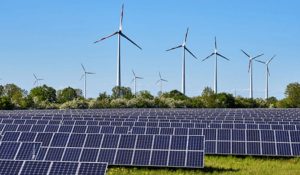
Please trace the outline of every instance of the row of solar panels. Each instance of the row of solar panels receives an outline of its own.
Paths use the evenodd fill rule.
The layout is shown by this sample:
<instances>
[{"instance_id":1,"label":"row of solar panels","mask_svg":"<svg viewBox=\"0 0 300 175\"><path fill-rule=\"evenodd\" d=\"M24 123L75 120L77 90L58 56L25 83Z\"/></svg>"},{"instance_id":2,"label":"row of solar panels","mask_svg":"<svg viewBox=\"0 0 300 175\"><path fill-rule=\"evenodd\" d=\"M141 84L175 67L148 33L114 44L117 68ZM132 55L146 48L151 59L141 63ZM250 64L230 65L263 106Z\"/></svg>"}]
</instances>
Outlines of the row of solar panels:
<instances>
[{"instance_id":1,"label":"row of solar panels","mask_svg":"<svg viewBox=\"0 0 300 175\"><path fill-rule=\"evenodd\" d=\"M111 126L111 127L115 126L134 127L146 127L169 128L201 128L230 129L259 129L282 130L300 130L300 125L282 125L254 124L220 124L216 123L212 124L199 123L193 124L195 123L157 123L135 122L108 122L94 123L90 122L85 124L80 122L75 123L71 122L63 122L61 125L57 122L52 122L53 124L0 124L0 131L16 131L18 130L23 131L23 128L30 128L33 130L45 130L47 131L49 127L54 128L58 128L55 130L60 130L60 128L64 129L65 128L71 128L67 130L72 130L72 128L79 128L77 127L83 128Z\"/></svg>"},{"instance_id":2,"label":"row of solar panels","mask_svg":"<svg viewBox=\"0 0 300 175\"><path fill-rule=\"evenodd\" d=\"M223 118L203 118L199 117L193 118L167 118L162 116L158 118L152 118L140 117L136 118L128 117L124 117L120 118L115 116L111 117L95 116L97 117L82 118L78 117L74 118L67 118L59 117L61 118L43 117L26 117L10 118L12 117L6 118L2 118L0 119L0 123L13 124L11 123L20 124L28 122L32 124L40 122L51 124L50 122L55 121L72 121L76 122L83 121L89 122L94 121L98 122L97 121L101 122L102 121L106 121L111 122L109 121L124 122L152 122L161 123L165 122L192 123L242 123L265 124L299 124L300 120L292 119L266 119L268 118L260 119L251 119Z\"/></svg>"},{"instance_id":3,"label":"row of solar panels","mask_svg":"<svg viewBox=\"0 0 300 175\"><path fill-rule=\"evenodd\" d=\"M51 161L32 161L12 160L0 160L0 175L76 175L80 174L81 175L106 175L107 163L90 163L70 162L65 162L59 161L61 162Z\"/></svg>"},{"instance_id":4,"label":"row of solar panels","mask_svg":"<svg viewBox=\"0 0 300 175\"><path fill-rule=\"evenodd\" d=\"M193 131L189 137L205 135L205 153L210 154L256 155L288 156L300 156L300 131L284 131L262 130L247 130L225 129L198 129ZM173 138L174 140L170 141L172 148L179 148L184 151L188 145L192 144L185 139L184 134L175 135L167 130L173 128L166 128L164 133L149 132L152 131L145 128L140 128L133 128L132 132L123 138L127 137L132 139L122 140L117 138L111 139L109 135L105 136L108 138L102 138L102 134L90 134L68 133L45 133L23 132L6 132L1 141L32 142L41 142L42 146L75 148L73 147L94 148L102 147L107 148L123 148L124 142L132 142L131 144L136 145L138 149L143 149L142 145L148 144L147 148L155 149L159 149L160 137ZM180 139L181 139L182 145L176 145ZM263 145L268 145L272 148L261 146ZM151 129L158 129L156 128L148 128ZM169 145L169 142L164 145Z\"/></svg>"},{"instance_id":5,"label":"row of solar panels","mask_svg":"<svg viewBox=\"0 0 300 175\"><path fill-rule=\"evenodd\" d=\"M31 159L53 161L68 161L91 162L108 162L109 165L123 165L146 166L159 166L180 167L199 168L203 167L204 145L204 136L171 136L149 135L105 135L98 134L88 135L86 141L84 135L78 135L69 140L69 142L66 134L58 134L56 138L53 137L52 141L49 141L45 136L43 142L34 141L36 142L6 142L2 141L0 145L0 159L31 160Z\"/></svg>"}]
</instances>

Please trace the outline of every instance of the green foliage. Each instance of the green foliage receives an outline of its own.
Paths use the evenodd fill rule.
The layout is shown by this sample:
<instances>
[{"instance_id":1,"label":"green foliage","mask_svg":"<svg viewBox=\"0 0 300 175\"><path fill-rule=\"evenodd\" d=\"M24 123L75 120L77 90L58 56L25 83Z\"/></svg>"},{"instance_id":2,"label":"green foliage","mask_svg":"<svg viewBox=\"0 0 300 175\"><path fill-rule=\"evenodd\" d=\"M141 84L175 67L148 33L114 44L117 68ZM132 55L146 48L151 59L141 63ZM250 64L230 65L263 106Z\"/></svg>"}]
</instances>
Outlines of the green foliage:
<instances>
[{"instance_id":1,"label":"green foliage","mask_svg":"<svg viewBox=\"0 0 300 175\"><path fill-rule=\"evenodd\" d=\"M77 93L79 92L75 91L77 90L70 87L66 87L68 88L64 88L63 90L59 90L57 93L57 100L59 103L63 103L74 100L75 99L79 97Z\"/></svg>"},{"instance_id":2,"label":"green foliage","mask_svg":"<svg viewBox=\"0 0 300 175\"><path fill-rule=\"evenodd\" d=\"M250 98L236 97L235 102L235 106L238 108L254 108L258 107L258 106L255 100Z\"/></svg>"},{"instance_id":3,"label":"green foliage","mask_svg":"<svg viewBox=\"0 0 300 175\"><path fill-rule=\"evenodd\" d=\"M213 156L205 155L205 167L202 169L191 169L169 168L158 168L136 167L109 167L106 175L208 175L206 174L213 175L261 175L259 174L268 175L293 175L300 174L300 158L276 158L268 157L264 158L258 157L252 157L248 156L244 157L226 156Z\"/></svg>"},{"instance_id":4,"label":"green foliage","mask_svg":"<svg viewBox=\"0 0 300 175\"><path fill-rule=\"evenodd\" d=\"M231 108L235 107L235 99L232 94L224 93L220 93L216 95L216 101L217 105L215 105L219 108Z\"/></svg>"},{"instance_id":5,"label":"green foliage","mask_svg":"<svg viewBox=\"0 0 300 175\"><path fill-rule=\"evenodd\" d=\"M127 106L127 99L125 98L119 98L111 100L110 105L112 108L126 108Z\"/></svg>"},{"instance_id":6,"label":"green foliage","mask_svg":"<svg viewBox=\"0 0 300 175\"><path fill-rule=\"evenodd\" d=\"M187 100L188 98L188 97L184 95L184 94L177 90L171 90L173 91L163 93L162 92L161 97L167 98L171 98L175 100Z\"/></svg>"},{"instance_id":7,"label":"green foliage","mask_svg":"<svg viewBox=\"0 0 300 175\"><path fill-rule=\"evenodd\" d=\"M30 96L34 99L36 99L33 101L41 102L39 101L56 102L56 90L54 88L44 85L42 86L36 87L32 89L31 90L29 94L29 96Z\"/></svg>"},{"instance_id":8,"label":"green foliage","mask_svg":"<svg viewBox=\"0 0 300 175\"><path fill-rule=\"evenodd\" d=\"M204 89L202 93L202 100L204 107L209 108L213 108L217 107L217 101L216 103L217 96L211 88L208 87L204 88Z\"/></svg>"},{"instance_id":9,"label":"green foliage","mask_svg":"<svg viewBox=\"0 0 300 175\"><path fill-rule=\"evenodd\" d=\"M128 87L121 87L115 86L112 90L112 96L111 96L113 99L120 98L130 99L134 97L134 95L132 93L131 89Z\"/></svg>"},{"instance_id":10,"label":"green foliage","mask_svg":"<svg viewBox=\"0 0 300 175\"><path fill-rule=\"evenodd\" d=\"M4 87L4 96L8 97L12 103L16 108L22 108L22 103L24 103L23 99L26 95L26 91L17 86L18 85L12 84L6 84Z\"/></svg>"},{"instance_id":11,"label":"green foliage","mask_svg":"<svg viewBox=\"0 0 300 175\"><path fill-rule=\"evenodd\" d=\"M14 106L8 97L4 96L5 97L0 97L0 110L10 110L14 108Z\"/></svg>"},{"instance_id":12,"label":"green foliage","mask_svg":"<svg viewBox=\"0 0 300 175\"><path fill-rule=\"evenodd\" d=\"M298 83L290 83L287 87L285 91L285 96L286 94L287 101L290 107L297 108L299 108L300 106L300 84Z\"/></svg>"},{"instance_id":13,"label":"green foliage","mask_svg":"<svg viewBox=\"0 0 300 175\"><path fill-rule=\"evenodd\" d=\"M60 106L60 109L87 109L88 107L88 103L83 99L77 98L75 99L74 99L70 101L68 101L64 103Z\"/></svg>"},{"instance_id":14,"label":"green foliage","mask_svg":"<svg viewBox=\"0 0 300 175\"><path fill-rule=\"evenodd\" d=\"M96 99L98 100L93 99L88 102L88 107L91 109L108 108L110 108L111 107L110 102L110 100L106 98L102 98L104 99Z\"/></svg>"},{"instance_id":15,"label":"green foliage","mask_svg":"<svg viewBox=\"0 0 300 175\"><path fill-rule=\"evenodd\" d=\"M153 100L154 98L153 94L152 96L151 93L148 91L140 91L137 95L138 98L148 99Z\"/></svg>"},{"instance_id":16,"label":"green foliage","mask_svg":"<svg viewBox=\"0 0 300 175\"><path fill-rule=\"evenodd\" d=\"M110 99L110 98L109 94L108 96L106 92L102 93L100 93L97 99L98 100Z\"/></svg>"},{"instance_id":17,"label":"green foliage","mask_svg":"<svg viewBox=\"0 0 300 175\"><path fill-rule=\"evenodd\" d=\"M0 97L4 95L4 86L2 85L0 85Z\"/></svg>"},{"instance_id":18,"label":"green foliage","mask_svg":"<svg viewBox=\"0 0 300 175\"><path fill-rule=\"evenodd\" d=\"M154 100L148 98L136 97L138 98L133 98L129 100L128 99L127 105L128 107L141 108L150 108L155 106Z\"/></svg>"}]
</instances>

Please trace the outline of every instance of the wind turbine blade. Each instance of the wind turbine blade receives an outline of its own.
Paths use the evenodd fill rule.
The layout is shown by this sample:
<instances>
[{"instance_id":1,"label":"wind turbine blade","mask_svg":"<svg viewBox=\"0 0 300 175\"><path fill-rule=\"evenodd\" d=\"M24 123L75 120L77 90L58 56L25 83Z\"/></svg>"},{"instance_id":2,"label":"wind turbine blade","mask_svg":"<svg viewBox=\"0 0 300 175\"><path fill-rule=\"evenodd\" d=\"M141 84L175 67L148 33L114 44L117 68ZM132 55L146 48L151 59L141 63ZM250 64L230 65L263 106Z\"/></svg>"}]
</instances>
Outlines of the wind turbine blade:
<instances>
[{"instance_id":1,"label":"wind turbine blade","mask_svg":"<svg viewBox=\"0 0 300 175\"><path fill-rule=\"evenodd\" d=\"M80 79L81 80L82 80L85 74L83 74Z\"/></svg>"},{"instance_id":2,"label":"wind turbine blade","mask_svg":"<svg viewBox=\"0 0 300 175\"><path fill-rule=\"evenodd\" d=\"M132 69L132 72L134 76L135 77L136 77L135 73Z\"/></svg>"},{"instance_id":3,"label":"wind turbine blade","mask_svg":"<svg viewBox=\"0 0 300 175\"><path fill-rule=\"evenodd\" d=\"M266 63L268 64L277 56L275 55Z\"/></svg>"},{"instance_id":4,"label":"wind turbine blade","mask_svg":"<svg viewBox=\"0 0 300 175\"><path fill-rule=\"evenodd\" d=\"M157 84L162 80L157 80L156 84Z\"/></svg>"},{"instance_id":5,"label":"wind turbine blade","mask_svg":"<svg viewBox=\"0 0 300 175\"><path fill-rule=\"evenodd\" d=\"M160 80L162 81L169 82L167 80L163 79Z\"/></svg>"},{"instance_id":6,"label":"wind turbine blade","mask_svg":"<svg viewBox=\"0 0 300 175\"><path fill-rule=\"evenodd\" d=\"M94 42L95 43L97 43L101 41L111 37L119 33L120 32L114 32L114 33L108 36L102 38Z\"/></svg>"},{"instance_id":7,"label":"wind turbine blade","mask_svg":"<svg viewBox=\"0 0 300 175\"><path fill-rule=\"evenodd\" d=\"M86 74L95 74L97 73L91 72L86 72Z\"/></svg>"},{"instance_id":8,"label":"wind turbine blade","mask_svg":"<svg viewBox=\"0 0 300 175\"><path fill-rule=\"evenodd\" d=\"M189 29L188 27L186 32L185 39L185 43L186 43L189 30Z\"/></svg>"},{"instance_id":9,"label":"wind turbine blade","mask_svg":"<svg viewBox=\"0 0 300 175\"><path fill-rule=\"evenodd\" d=\"M250 71L252 60L249 60L248 69L248 73Z\"/></svg>"},{"instance_id":10,"label":"wind turbine blade","mask_svg":"<svg viewBox=\"0 0 300 175\"><path fill-rule=\"evenodd\" d=\"M201 61L205 61L206 60L215 54L216 53L212 53L212 54L208 56L204 59Z\"/></svg>"},{"instance_id":11,"label":"wind turbine blade","mask_svg":"<svg viewBox=\"0 0 300 175\"><path fill-rule=\"evenodd\" d=\"M174 47L167 50L165 51L175 50L173 49L181 48L183 46L181 45Z\"/></svg>"},{"instance_id":12,"label":"wind turbine blade","mask_svg":"<svg viewBox=\"0 0 300 175\"><path fill-rule=\"evenodd\" d=\"M120 24L119 29L121 32L122 28L123 16L124 8L124 4L122 4L122 6L120 18Z\"/></svg>"},{"instance_id":13,"label":"wind turbine blade","mask_svg":"<svg viewBox=\"0 0 300 175\"><path fill-rule=\"evenodd\" d=\"M86 71L86 70L84 66L82 65L84 64L81 64L82 68L84 71L85 73Z\"/></svg>"},{"instance_id":14,"label":"wind turbine blade","mask_svg":"<svg viewBox=\"0 0 300 175\"><path fill-rule=\"evenodd\" d=\"M241 50L246 56L250 58L250 55L245 52L245 51L241 49Z\"/></svg>"},{"instance_id":15,"label":"wind turbine blade","mask_svg":"<svg viewBox=\"0 0 300 175\"><path fill-rule=\"evenodd\" d=\"M254 60L263 64L266 64L266 62L259 60Z\"/></svg>"},{"instance_id":16,"label":"wind turbine blade","mask_svg":"<svg viewBox=\"0 0 300 175\"><path fill-rule=\"evenodd\" d=\"M34 85L38 82L36 81L38 80L34 81L33 85Z\"/></svg>"},{"instance_id":17,"label":"wind turbine blade","mask_svg":"<svg viewBox=\"0 0 300 175\"><path fill-rule=\"evenodd\" d=\"M37 78L35 74L34 73L33 75L36 80Z\"/></svg>"},{"instance_id":18,"label":"wind turbine blade","mask_svg":"<svg viewBox=\"0 0 300 175\"><path fill-rule=\"evenodd\" d=\"M217 55L229 61L229 59L222 55L218 53L216 53Z\"/></svg>"},{"instance_id":19,"label":"wind turbine blade","mask_svg":"<svg viewBox=\"0 0 300 175\"><path fill-rule=\"evenodd\" d=\"M267 71L269 77L270 75L269 67L267 65Z\"/></svg>"},{"instance_id":20,"label":"wind turbine blade","mask_svg":"<svg viewBox=\"0 0 300 175\"><path fill-rule=\"evenodd\" d=\"M217 45L216 36L215 39L215 48L217 51Z\"/></svg>"},{"instance_id":21,"label":"wind turbine blade","mask_svg":"<svg viewBox=\"0 0 300 175\"><path fill-rule=\"evenodd\" d=\"M162 79L161 74L159 71L159 75L160 79Z\"/></svg>"},{"instance_id":22,"label":"wind turbine blade","mask_svg":"<svg viewBox=\"0 0 300 175\"><path fill-rule=\"evenodd\" d=\"M252 58L253 60L259 57L264 55L265 54L261 54Z\"/></svg>"},{"instance_id":23,"label":"wind turbine blade","mask_svg":"<svg viewBox=\"0 0 300 175\"><path fill-rule=\"evenodd\" d=\"M143 79L143 77L135 77L138 79Z\"/></svg>"},{"instance_id":24,"label":"wind turbine blade","mask_svg":"<svg viewBox=\"0 0 300 175\"><path fill-rule=\"evenodd\" d=\"M141 50L142 50L142 48L134 42L124 34L121 32L119 34L129 41Z\"/></svg>"},{"instance_id":25,"label":"wind turbine blade","mask_svg":"<svg viewBox=\"0 0 300 175\"><path fill-rule=\"evenodd\" d=\"M183 47L196 59L198 59L187 47Z\"/></svg>"}]
</instances>

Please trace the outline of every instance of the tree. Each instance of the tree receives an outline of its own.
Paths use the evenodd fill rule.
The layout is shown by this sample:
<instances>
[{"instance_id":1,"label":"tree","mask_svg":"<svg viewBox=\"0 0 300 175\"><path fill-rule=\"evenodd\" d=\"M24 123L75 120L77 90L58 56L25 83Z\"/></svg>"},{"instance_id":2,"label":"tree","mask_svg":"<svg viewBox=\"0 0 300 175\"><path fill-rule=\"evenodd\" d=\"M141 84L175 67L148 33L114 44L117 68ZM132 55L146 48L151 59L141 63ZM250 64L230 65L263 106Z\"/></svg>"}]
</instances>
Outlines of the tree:
<instances>
[{"instance_id":1,"label":"tree","mask_svg":"<svg viewBox=\"0 0 300 175\"><path fill-rule=\"evenodd\" d=\"M216 94L216 99L217 107L222 108L231 108L235 107L235 100L232 94L223 93L220 93Z\"/></svg>"},{"instance_id":2,"label":"tree","mask_svg":"<svg viewBox=\"0 0 300 175\"><path fill-rule=\"evenodd\" d=\"M56 90L54 88L45 85L37 87L36 87L32 89L31 90L29 95L34 99L36 98L39 102L42 101L53 102L51 103L56 102Z\"/></svg>"},{"instance_id":3,"label":"tree","mask_svg":"<svg viewBox=\"0 0 300 175\"><path fill-rule=\"evenodd\" d=\"M99 93L99 95L97 99L97 100L101 100L110 99L110 96L106 94L108 93L104 92L103 93Z\"/></svg>"},{"instance_id":4,"label":"tree","mask_svg":"<svg viewBox=\"0 0 300 175\"><path fill-rule=\"evenodd\" d=\"M0 110L10 110L14 108L14 106L8 97L4 96L2 97L0 97Z\"/></svg>"},{"instance_id":5,"label":"tree","mask_svg":"<svg viewBox=\"0 0 300 175\"><path fill-rule=\"evenodd\" d=\"M291 83L286 87L285 94L287 99L287 103L288 103L290 107L294 107L299 108L300 106L300 84L298 83Z\"/></svg>"},{"instance_id":6,"label":"tree","mask_svg":"<svg viewBox=\"0 0 300 175\"><path fill-rule=\"evenodd\" d=\"M175 100L187 100L188 98L188 97L179 91L177 90L171 90L173 91L163 93L161 96L165 98L171 98Z\"/></svg>"},{"instance_id":7,"label":"tree","mask_svg":"<svg viewBox=\"0 0 300 175\"><path fill-rule=\"evenodd\" d=\"M112 98L116 99L117 98L121 98L130 99L134 97L130 88L128 87L123 87L115 86L112 90Z\"/></svg>"},{"instance_id":8,"label":"tree","mask_svg":"<svg viewBox=\"0 0 300 175\"><path fill-rule=\"evenodd\" d=\"M64 103L68 101L71 101L79 97L77 94L77 91L74 89L70 87L66 87L68 88L64 88L63 90L59 90L57 93L57 101L60 103Z\"/></svg>"},{"instance_id":9,"label":"tree","mask_svg":"<svg viewBox=\"0 0 300 175\"><path fill-rule=\"evenodd\" d=\"M16 85L14 84L6 84L4 87L4 96L9 97L7 98L11 100L10 101L17 107L20 107L20 105L23 99L27 94L26 90L22 89Z\"/></svg>"},{"instance_id":10,"label":"tree","mask_svg":"<svg viewBox=\"0 0 300 175\"><path fill-rule=\"evenodd\" d=\"M145 90L146 91L140 91L137 96L138 97L145 99L150 99L150 100L154 99L154 98L153 94L152 96L150 92Z\"/></svg>"},{"instance_id":11,"label":"tree","mask_svg":"<svg viewBox=\"0 0 300 175\"><path fill-rule=\"evenodd\" d=\"M0 97L4 95L4 86L2 85L0 85Z\"/></svg>"},{"instance_id":12,"label":"tree","mask_svg":"<svg viewBox=\"0 0 300 175\"><path fill-rule=\"evenodd\" d=\"M203 105L208 108L215 108L217 106L216 101L216 95L212 89L208 87L204 88L204 89L202 93L202 97Z\"/></svg>"}]
</instances>

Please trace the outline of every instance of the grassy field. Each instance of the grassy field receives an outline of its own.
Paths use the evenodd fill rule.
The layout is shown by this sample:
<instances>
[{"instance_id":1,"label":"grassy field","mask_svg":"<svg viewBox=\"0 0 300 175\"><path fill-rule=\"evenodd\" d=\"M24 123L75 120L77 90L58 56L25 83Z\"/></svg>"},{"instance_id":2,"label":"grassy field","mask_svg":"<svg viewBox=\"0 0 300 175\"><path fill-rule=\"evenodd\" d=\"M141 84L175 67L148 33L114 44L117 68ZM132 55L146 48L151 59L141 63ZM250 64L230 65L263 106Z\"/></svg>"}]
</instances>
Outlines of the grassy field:
<instances>
[{"instance_id":1,"label":"grassy field","mask_svg":"<svg viewBox=\"0 0 300 175\"><path fill-rule=\"evenodd\" d=\"M245 157L221 156L205 156L205 168L200 170L178 169L172 169L158 168L160 169L152 168L146 168L124 167L109 167L107 174L110 175L201 175L205 174L218 175L222 174L229 175L255 175L259 174L266 175L278 175L276 174L285 175L300 175L300 158L277 158Z\"/></svg>"}]
</instances>

